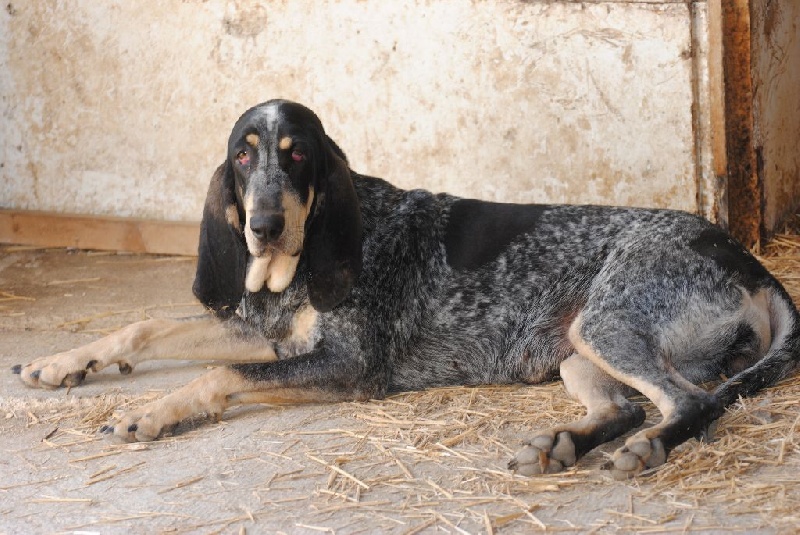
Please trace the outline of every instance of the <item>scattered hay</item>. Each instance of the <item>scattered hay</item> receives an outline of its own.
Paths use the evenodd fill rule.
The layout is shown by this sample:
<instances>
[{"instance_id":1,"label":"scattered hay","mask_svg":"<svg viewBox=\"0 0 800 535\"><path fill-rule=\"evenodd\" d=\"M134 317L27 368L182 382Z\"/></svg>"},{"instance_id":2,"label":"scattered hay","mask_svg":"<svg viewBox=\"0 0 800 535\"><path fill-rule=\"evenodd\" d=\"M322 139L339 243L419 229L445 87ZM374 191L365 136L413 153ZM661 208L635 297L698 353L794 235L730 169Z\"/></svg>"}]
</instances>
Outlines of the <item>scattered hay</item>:
<instances>
[{"instance_id":1,"label":"scattered hay","mask_svg":"<svg viewBox=\"0 0 800 535\"><path fill-rule=\"evenodd\" d=\"M759 258L768 270L779 279L796 303L800 303L800 234L782 234L776 236L766 247Z\"/></svg>"},{"instance_id":2,"label":"scattered hay","mask_svg":"<svg viewBox=\"0 0 800 535\"><path fill-rule=\"evenodd\" d=\"M23 296L17 296L12 292L0 291L0 302L17 301L35 301L35 298Z\"/></svg>"},{"instance_id":3,"label":"scattered hay","mask_svg":"<svg viewBox=\"0 0 800 535\"><path fill-rule=\"evenodd\" d=\"M668 463L628 483L611 483L596 469L621 441L603 447L601 453L590 454L574 469L563 474L528 479L515 476L500 468L512 451L535 430L574 420L583 415L583 406L569 398L560 383L523 387L445 388L399 395L385 400L341 405L341 414L364 423L356 430L331 430L345 438L370 445L398 469L393 484L413 488L418 502L431 504L463 499L496 505L514 503L515 497L561 490L575 486L624 485L634 489L639 504L668 498L673 508L657 521L628 512L609 511L610 524L618 526L623 519L640 531L650 532L679 529L673 522L680 512L692 511L699 507L712 508L722 515L766 515L774 527L800 525L800 375L796 375L752 398L739 400L720 420L718 435L712 443L689 441L673 452ZM780 235L765 248L760 259L780 279L795 302L800 303L800 235ZM428 462L453 468L455 459L458 471L475 474L459 481L457 490L423 479L419 467ZM528 519L533 527L546 527L529 511L519 505L517 511L503 515L486 514L482 520L489 532L521 519ZM352 487L331 476L327 489L352 498ZM648 413L648 425L657 422L661 417L649 401L638 399ZM409 531L422 530L435 524L448 525L444 518L430 518ZM352 458L341 458L357 474L366 468ZM686 518L683 530L692 530L693 512ZM707 524L697 529L715 529ZM365 485L376 484L363 478ZM457 491L470 496L456 496Z\"/></svg>"},{"instance_id":4,"label":"scattered hay","mask_svg":"<svg viewBox=\"0 0 800 535\"><path fill-rule=\"evenodd\" d=\"M710 443L690 441L673 451L667 464L628 482L616 482L597 469L622 441L607 444L564 473L530 478L518 477L503 468L508 457L533 431L577 419L584 413L581 405L568 397L561 382L532 386L457 387L407 393L376 401L344 403L325 410L339 425L317 430L305 426L281 433L265 429L262 449L229 460L233 463L259 461L275 470L252 493L260 496L264 512L308 510L307 521L296 523L297 530L316 532L355 531L368 527L396 533L445 532L560 531L592 530L652 533L770 529L789 532L800 523L800 374L751 398L739 400L720 420L716 438ZM0 398L0 411L42 429L43 447L72 448L98 439L96 430L116 412L138 407L162 394L155 392L133 397L113 393L89 399L71 397L22 402ZM142 463L112 464L128 451L152 447L146 444L110 445L104 442L68 462L82 467L111 462L87 472L82 484L86 487L143 470ZM800 302L800 236L782 235L762 249L761 261L781 280L795 301ZM554 522L555 511L569 510L581 494L602 497L623 494L629 498L626 508L602 510L599 517L585 523L577 510ZM241 522L255 522L260 512L247 513L195 525L187 521L178 531L224 529ZM204 473L156 489L157 494L182 499L182 493L207 482ZM146 517L140 514L123 517L104 516L88 525L107 525ZM44 493L35 499L42 503L80 501ZM641 397L650 425L660 418L655 408ZM312 495L295 492L310 480L316 488ZM187 436L169 437L167 447ZM42 481L13 486L28 487Z\"/></svg>"},{"instance_id":5,"label":"scattered hay","mask_svg":"<svg viewBox=\"0 0 800 535\"><path fill-rule=\"evenodd\" d=\"M102 280L100 277L94 277L90 278L86 278L63 280L55 280L45 283L45 286L62 286L86 283L93 282L98 282Z\"/></svg>"},{"instance_id":6,"label":"scattered hay","mask_svg":"<svg viewBox=\"0 0 800 535\"><path fill-rule=\"evenodd\" d=\"M0 412L7 419L17 418L26 420L26 427L45 426L48 430L42 438L44 444L55 447L66 447L98 440L96 432L100 426L108 422L114 413L136 407L160 397L163 393L151 392L144 395L132 397L116 393L110 393L92 397L69 396L43 399L24 399L0 397ZM82 460L90 460L93 456Z\"/></svg>"}]
</instances>

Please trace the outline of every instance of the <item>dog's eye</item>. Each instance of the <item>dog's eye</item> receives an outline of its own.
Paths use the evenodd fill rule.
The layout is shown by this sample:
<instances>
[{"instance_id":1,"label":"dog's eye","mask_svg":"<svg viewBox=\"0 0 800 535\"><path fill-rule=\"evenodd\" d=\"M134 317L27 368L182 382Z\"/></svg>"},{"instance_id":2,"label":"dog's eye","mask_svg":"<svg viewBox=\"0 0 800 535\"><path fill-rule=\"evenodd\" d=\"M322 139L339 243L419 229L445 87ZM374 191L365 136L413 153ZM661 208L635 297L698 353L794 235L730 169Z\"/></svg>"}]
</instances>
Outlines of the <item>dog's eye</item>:
<instances>
[{"instance_id":1,"label":"dog's eye","mask_svg":"<svg viewBox=\"0 0 800 535\"><path fill-rule=\"evenodd\" d=\"M302 161L305 160L305 155L300 151L298 149L294 149L291 154L292 160L296 162Z\"/></svg>"},{"instance_id":2,"label":"dog's eye","mask_svg":"<svg viewBox=\"0 0 800 535\"><path fill-rule=\"evenodd\" d=\"M250 157L246 150L242 150L237 153L236 158L239 164L243 165L247 165L250 161Z\"/></svg>"}]
</instances>

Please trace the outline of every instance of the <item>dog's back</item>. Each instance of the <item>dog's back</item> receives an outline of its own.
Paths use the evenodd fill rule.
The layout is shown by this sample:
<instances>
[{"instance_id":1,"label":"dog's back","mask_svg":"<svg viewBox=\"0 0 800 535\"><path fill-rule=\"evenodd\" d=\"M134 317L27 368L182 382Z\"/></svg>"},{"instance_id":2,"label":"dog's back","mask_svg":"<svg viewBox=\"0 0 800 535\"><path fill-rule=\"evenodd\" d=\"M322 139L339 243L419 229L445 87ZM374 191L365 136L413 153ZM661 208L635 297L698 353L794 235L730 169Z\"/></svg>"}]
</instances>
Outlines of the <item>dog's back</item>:
<instances>
[{"instance_id":1,"label":"dog's back","mask_svg":"<svg viewBox=\"0 0 800 535\"><path fill-rule=\"evenodd\" d=\"M365 221L365 268L353 293L368 310L383 310L387 316L370 325L392 325L383 348L392 363L392 390L407 390L439 385L537 382L557 376L560 363L574 352L566 333L579 313L616 318L614 324L603 323L610 333L632 329L648 337L656 355L669 361L687 380L696 383L732 376L765 355L782 325L786 332L797 332L798 316L793 304L776 280L737 242L702 218L678 211L563 205L510 205L462 199L420 191L403 192L378 179L355 177ZM375 295L375 302L365 305L361 300Z\"/></svg>"}]
</instances>

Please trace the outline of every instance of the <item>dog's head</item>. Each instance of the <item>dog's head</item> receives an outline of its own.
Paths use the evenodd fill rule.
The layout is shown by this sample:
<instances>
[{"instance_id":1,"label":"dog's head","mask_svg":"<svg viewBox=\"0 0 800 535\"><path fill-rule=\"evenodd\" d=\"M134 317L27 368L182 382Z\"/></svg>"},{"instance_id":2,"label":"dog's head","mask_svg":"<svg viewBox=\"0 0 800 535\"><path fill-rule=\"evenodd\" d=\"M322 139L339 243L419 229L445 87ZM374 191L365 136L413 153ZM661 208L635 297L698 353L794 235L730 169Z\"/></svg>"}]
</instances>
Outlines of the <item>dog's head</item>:
<instances>
[{"instance_id":1,"label":"dog's head","mask_svg":"<svg viewBox=\"0 0 800 535\"><path fill-rule=\"evenodd\" d=\"M254 107L243 114L233 127L228 144L227 158L212 177L202 220L197 272L193 289L196 296L208 307L224 315L234 312L245 289L254 292L265 286L272 292L282 292L292 281L301 255L308 270L307 284L310 303L319 311L330 311L347 296L361 269L361 219L359 205L344 154L326 134L320 121L312 111L301 105L283 100L272 100Z\"/></svg>"}]
</instances>

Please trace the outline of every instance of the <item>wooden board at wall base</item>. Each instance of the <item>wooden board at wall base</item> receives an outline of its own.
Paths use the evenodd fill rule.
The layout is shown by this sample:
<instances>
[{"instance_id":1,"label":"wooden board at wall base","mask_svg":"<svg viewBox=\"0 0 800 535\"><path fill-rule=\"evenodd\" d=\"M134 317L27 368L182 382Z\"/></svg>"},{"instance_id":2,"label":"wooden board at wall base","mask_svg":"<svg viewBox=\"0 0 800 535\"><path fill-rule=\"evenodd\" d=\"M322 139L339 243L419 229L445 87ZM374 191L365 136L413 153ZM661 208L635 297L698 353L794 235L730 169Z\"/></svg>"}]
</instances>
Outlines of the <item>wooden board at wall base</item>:
<instances>
[{"instance_id":1,"label":"wooden board at wall base","mask_svg":"<svg viewBox=\"0 0 800 535\"><path fill-rule=\"evenodd\" d=\"M179 222L82 215L59 214L43 212L0 209L0 243L28 245L47 247L71 247L83 249L112 250L139 253L166 254L196 256L199 236L199 222Z\"/></svg>"}]
</instances>

